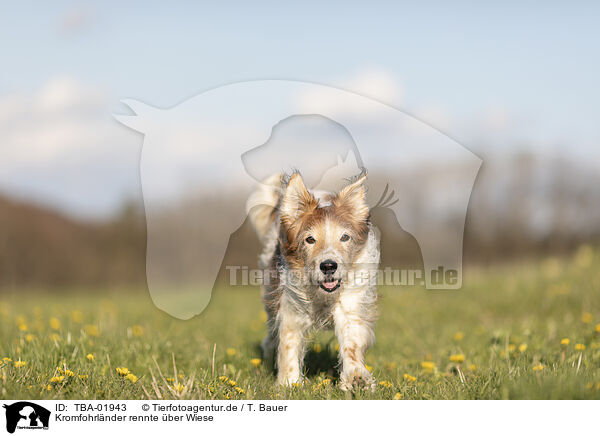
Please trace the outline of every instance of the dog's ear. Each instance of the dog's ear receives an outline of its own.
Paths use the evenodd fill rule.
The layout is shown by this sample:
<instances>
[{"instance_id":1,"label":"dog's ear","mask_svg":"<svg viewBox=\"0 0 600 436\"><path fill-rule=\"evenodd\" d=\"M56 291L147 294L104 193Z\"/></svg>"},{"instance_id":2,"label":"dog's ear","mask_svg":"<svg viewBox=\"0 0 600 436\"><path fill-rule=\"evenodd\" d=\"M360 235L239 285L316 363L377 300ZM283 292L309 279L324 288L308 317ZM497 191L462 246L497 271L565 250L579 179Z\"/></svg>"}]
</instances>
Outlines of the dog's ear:
<instances>
[{"instance_id":1,"label":"dog's ear","mask_svg":"<svg viewBox=\"0 0 600 436\"><path fill-rule=\"evenodd\" d=\"M282 199L281 208L281 219L283 224L288 227L302 215L306 213L311 212L318 206L318 202L307 190L299 173L294 173L289 181Z\"/></svg>"},{"instance_id":2,"label":"dog's ear","mask_svg":"<svg viewBox=\"0 0 600 436\"><path fill-rule=\"evenodd\" d=\"M349 216L354 222L365 222L369 217L369 209L366 200L366 193L364 184L366 180L366 173L359 177L356 181L345 187L337 194L333 201L334 206L338 211L339 214Z\"/></svg>"}]
</instances>

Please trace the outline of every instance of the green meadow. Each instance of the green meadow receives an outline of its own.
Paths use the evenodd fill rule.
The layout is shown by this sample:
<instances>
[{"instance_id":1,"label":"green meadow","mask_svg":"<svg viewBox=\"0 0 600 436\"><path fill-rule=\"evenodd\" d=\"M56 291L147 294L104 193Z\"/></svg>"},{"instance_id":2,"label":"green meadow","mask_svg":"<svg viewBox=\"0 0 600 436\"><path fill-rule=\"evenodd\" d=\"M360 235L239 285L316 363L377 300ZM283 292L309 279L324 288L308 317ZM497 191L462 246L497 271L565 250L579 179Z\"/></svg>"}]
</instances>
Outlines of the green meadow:
<instances>
[{"instance_id":1,"label":"green meadow","mask_svg":"<svg viewBox=\"0 0 600 436\"><path fill-rule=\"evenodd\" d=\"M0 300L0 396L5 399L399 399L600 399L600 253L585 245L571 256L465 269L463 289L456 291L430 291L415 287L382 287L376 345L368 352L366 364L378 382L375 391L342 392L337 385L337 343L331 331L313 335L305 363L306 381L290 388L278 387L270 364L261 360L259 344L267 330L258 287L217 288L205 312L188 321L175 320L155 307L146 291L108 288L105 292L81 289L61 292L3 292Z\"/></svg>"}]
</instances>

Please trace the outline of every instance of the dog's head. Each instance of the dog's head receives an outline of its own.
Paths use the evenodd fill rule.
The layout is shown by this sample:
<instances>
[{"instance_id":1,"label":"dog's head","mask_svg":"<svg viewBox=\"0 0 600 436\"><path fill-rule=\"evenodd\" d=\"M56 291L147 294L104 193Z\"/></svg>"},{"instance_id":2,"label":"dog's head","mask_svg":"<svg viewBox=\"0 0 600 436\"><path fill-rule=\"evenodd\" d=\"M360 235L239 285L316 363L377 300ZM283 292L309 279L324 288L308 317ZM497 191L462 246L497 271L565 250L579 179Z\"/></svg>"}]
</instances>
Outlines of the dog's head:
<instances>
[{"instance_id":1,"label":"dog's head","mask_svg":"<svg viewBox=\"0 0 600 436\"><path fill-rule=\"evenodd\" d=\"M296 173L290 178L282 199L280 212L281 218L281 243L284 255L291 268L297 271L310 280L310 284L328 293L334 292L342 285L345 277L354 264L357 257L366 244L369 230L369 210L367 205L364 184L367 175L363 175L357 180L334 194L328 194L318 199L307 190L300 175Z\"/></svg>"}]
</instances>

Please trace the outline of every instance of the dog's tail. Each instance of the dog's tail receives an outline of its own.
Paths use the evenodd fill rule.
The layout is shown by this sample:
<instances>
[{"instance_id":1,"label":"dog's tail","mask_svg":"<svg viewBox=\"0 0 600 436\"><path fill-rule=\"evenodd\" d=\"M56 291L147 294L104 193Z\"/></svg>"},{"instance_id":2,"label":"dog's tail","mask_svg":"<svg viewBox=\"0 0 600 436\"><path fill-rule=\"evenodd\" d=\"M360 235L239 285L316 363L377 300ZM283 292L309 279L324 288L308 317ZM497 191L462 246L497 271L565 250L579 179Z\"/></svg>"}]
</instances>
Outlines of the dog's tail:
<instances>
[{"instance_id":1,"label":"dog's tail","mask_svg":"<svg viewBox=\"0 0 600 436\"><path fill-rule=\"evenodd\" d=\"M251 223L260 239L264 237L272 227L277 217L277 213L283 193L283 174L274 174L262 182L259 188L250 195L246 204L246 209Z\"/></svg>"}]
</instances>

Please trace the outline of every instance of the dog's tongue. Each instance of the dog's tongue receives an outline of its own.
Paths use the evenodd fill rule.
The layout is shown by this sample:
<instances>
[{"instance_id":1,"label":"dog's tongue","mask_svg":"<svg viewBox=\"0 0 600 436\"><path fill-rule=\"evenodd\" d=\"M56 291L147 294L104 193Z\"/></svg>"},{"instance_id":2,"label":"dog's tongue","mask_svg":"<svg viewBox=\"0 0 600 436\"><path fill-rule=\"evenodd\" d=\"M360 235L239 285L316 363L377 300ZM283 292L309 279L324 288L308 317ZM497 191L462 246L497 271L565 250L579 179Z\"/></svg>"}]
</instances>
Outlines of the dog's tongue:
<instances>
[{"instance_id":1,"label":"dog's tongue","mask_svg":"<svg viewBox=\"0 0 600 436\"><path fill-rule=\"evenodd\" d=\"M322 282L323 287L324 287L327 289L332 289L338 284L338 280L334 280L332 281L326 282Z\"/></svg>"}]
</instances>

